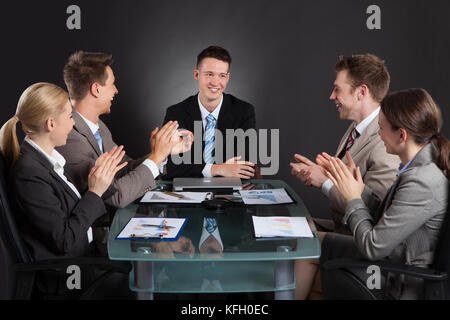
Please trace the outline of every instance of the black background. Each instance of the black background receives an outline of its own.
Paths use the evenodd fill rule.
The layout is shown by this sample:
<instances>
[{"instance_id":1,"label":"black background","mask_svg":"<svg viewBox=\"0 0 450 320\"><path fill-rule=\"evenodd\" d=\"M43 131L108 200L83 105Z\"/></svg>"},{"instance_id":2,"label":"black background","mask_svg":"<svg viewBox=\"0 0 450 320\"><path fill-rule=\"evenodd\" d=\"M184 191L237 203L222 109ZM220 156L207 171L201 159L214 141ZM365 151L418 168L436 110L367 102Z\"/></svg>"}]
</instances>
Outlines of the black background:
<instances>
[{"instance_id":1,"label":"black background","mask_svg":"<svg viewBox=\"0 0 450 320\"><path fill-rule=\"evenodd\" d=\"M113 54L115 61L113 65L119 94L114 100L111 114L101 117L109 126L117 143L124 144L128 153L135 158L149 152L148 139L150 131L161 124L167 107L197 92L198 86L193 77L197 54L208 45L219 45L229 49L233 59L230 81L226 91L255 105L258 128L280 129L280 168L277 176L267 177L285 180L299 193L313 216L328 217L328 203L319 191L305 187L290 174L289 164L295 152L314 158L317 153L323 151L334 153L340 139L349 123L339 120L334 103L329 100L335 75L333 68L338 56L370 52L385 60L392 77L391 90L413 87L422 87L428 90L442 108L444 120L443 135L449 136L449 62L450 0L421 1L413 0L380 1L350 0L285 1L247 0L208 1L202 0L147 0L97 1L16 1L2 5L0 24L1 42L1 83L2 103L0 117L1 124L14 115L18 99L23 90L32 83L42 81L53 82L63 87L62 70L67 57L76 50L99 51ZM373 3L381 7L381 30L368 30L366 8ZM71 3L81 7L81 30L68 30L66 9Z\"/></svg>"}]
</instances>

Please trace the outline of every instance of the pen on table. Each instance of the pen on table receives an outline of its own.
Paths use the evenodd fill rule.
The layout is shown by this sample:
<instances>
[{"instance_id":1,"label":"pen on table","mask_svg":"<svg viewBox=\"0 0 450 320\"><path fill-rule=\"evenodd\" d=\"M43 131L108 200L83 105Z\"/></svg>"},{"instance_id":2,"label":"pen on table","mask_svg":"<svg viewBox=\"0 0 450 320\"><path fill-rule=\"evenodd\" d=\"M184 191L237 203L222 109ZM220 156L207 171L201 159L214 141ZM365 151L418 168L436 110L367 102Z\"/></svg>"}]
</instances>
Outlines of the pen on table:
<instances>
[{"instance_id":1,"label":"pen on table","mask_svg":"<svg viewBox=\"0 0 450 320\"><path fill-rule=\"evenodd\" d=\"M158 225L148 224L140 224L140 226L147 227L156 227L167 228L171 229L169 228L174 228L176 227L172 226Z\"/></svg>"},{"instance_id":2,"label":"pen on table","mask_svg":"<svg viewBox=\"0 0 450 320\"><path fill-rule=\"evenodd\" d=\"M156 235L150 236L140 235L132 234L131 233L130 238L135 239L161 239L163 238L163 234Z\"/></svg>"},{"instance_id":3,"label":"pen on table","mask_svg":"<svg viewBox=\"0 0 450 320\"><path fill-rule=\"evenodd\" d=\"M165 193L165 194L179 198L183 198L184 196L180 194L175 193L168 191L164 190L163 193Z\"/></svg>"}]
</instances>

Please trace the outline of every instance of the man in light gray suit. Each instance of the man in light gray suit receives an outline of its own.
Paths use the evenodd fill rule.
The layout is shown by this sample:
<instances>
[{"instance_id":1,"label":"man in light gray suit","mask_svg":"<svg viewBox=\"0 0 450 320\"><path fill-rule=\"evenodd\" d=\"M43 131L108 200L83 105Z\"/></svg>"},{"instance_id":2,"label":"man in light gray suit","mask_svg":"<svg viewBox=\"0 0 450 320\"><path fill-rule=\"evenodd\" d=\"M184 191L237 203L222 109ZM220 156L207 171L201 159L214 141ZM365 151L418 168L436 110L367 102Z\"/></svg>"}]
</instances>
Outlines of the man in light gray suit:
<instances>
[{"instance_id":1,"label":"man in light gray suit","mask_svg":"<svg viewBox=\"0 0 450 320\"><path fill-rule=\"evenodd\" d=\"M322 243L322 252L320 260L322 282L327 287L338 279L342 280L342 273L336 270L324 268L324 263L330 260L351 258L361 260L370 260L372 264L380 266L383 273L390 270L384 269L378 260L385 259L396 264L402 264L415 267L428 268L435 263L435 255L439 253L439 239L446 230L442 231L448 203L448 183L450 142L440 135L442 120L441 111L429 94L423 89L409 89L389 94L383 101L379 118L380 136L386 147L388 153L398 155L401 161L396 180L382 200L363 182L357 169L349 170L345 164L334 157L329 175L335 187L347 204L343 222L349 224L353 237L334 233L327 233ZM388 281L380 281L379 289L386 297L400 299L421 299L425 297L424 279L394 272L388 275ZM351 268L351 273L365 283L368 276L366 267L360 268ZM341 293L328 291L327 293L338 299ZM350 297L345 293L346 298Z\"/></svg>"},{"instance_id":2,"label":"man in light gray suit","mask_svg":"<svg viewBox=\"0 0 450 320\"><path fill-rule=\"evenodd\" d=\"M393 183L400 161L397 156L387 154L383 143L378 135L378 116L380 108L380 103L389 90L390 77L384 62L374 55L365 54L346 57L340 57L335 66L337 74L332 93L330 98L335 104L341 120L351 120L352 122L340 142L335 155L347 163L345 154L348 150L356 165L360 167L363 180L380 198L384 197L389 186ZM306 185L320 188L325 195L329 198L332 220L316 219L317 224L326 231L333 231L345 234L350 234L350 230L341 223L345 210L345 203L324 172L328 162L329 155L324 153L316 158L316 163L299 154L295 154L296 163L291 163L292 173L298 177Z\"/></svg>"},{"instance_id":3,"label":"man in light gray suit","mask_svg":"<svg viewBox=\"0 0 450 320\"><path fill-rule=\"evenodd\" d=\"M88 173L95 164L97 158L104 152L108 152L116 145L108 128L98 117L103 114L110 114L113 97L119 93L114 83L115 79L112 67L112 55L79 51L70 56L64 68L64 80L67 86L74 110L73 115L75 124L68 137L66 145L57 148L66 160L66 167L71 174L75 185L80 192L84 191L88 186ZM134 160L125 155L123 160L128 162L127 166L118 172L110 188L104 196L105 203L111 206L110 211L114 211L118 207L124 207L156 186L155 181L167 156L172 153L181 153L190 149L190 144L182 140L177 132L178 124L172 121L160 129L156 128L151 135L151 153L139 159ZM119 147L115 153L116 154L123 148Z\"/></svg>"}]
</instances>

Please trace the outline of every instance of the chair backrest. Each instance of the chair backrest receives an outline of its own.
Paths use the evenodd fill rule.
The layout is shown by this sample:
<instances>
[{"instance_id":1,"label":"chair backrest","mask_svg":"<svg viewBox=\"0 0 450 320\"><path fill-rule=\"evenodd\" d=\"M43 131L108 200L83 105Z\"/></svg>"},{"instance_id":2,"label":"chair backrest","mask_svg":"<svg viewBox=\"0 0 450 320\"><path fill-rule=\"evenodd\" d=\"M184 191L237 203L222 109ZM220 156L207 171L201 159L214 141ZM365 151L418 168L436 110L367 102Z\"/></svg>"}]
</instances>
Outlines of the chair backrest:
<instances>
[{"instance_id":1,"label":"chair backrest","mask_svg":"<svg viewBox=\"0 0 450 320\"><path fill-rule=\"evenodd\" d=\"M6 183L8 171L8 166L4 157L0 151L0 210L1 232L4 236L6 244L12 251L16 258L15 262L30 262L31 260L28 254L25 246L20 235L16 224L15 217L10 205L8 196L7 192Z\"/></svg>"},{"instance_id":2,"label":"chair backrest","mask_svg":"<svg viewBox=\"0 0 450 320\"><path fill-rule=\"evenodd\" d=\"M441 228L440 234L436 251L435 256L434 267L437 271L442 272L446 272L450 278L450 276L450 202L447 206L447 209L442 227ZM445 298L450 299L450 279L448 277L445 284L446 288L445 287L447 297Z\"/></svg>"},{"instance_id":3,"label":"chair backrest","mask_svg":"<svg viewBox=\"0 0 450 320\"><path fill-rule=\"evenodd\" d=\"M16 225L14 214L11 209L9 202L6 185L6 181L8 172L8 166L2 153L0 151L0 243L1 256L0 267L0 281L2 284L0 294L1 297L7 299L12 297L12 291L14 288L14 273L13 266L15 263L26 262L30 262L30 259Z\"/></svg>"}]
</instances>

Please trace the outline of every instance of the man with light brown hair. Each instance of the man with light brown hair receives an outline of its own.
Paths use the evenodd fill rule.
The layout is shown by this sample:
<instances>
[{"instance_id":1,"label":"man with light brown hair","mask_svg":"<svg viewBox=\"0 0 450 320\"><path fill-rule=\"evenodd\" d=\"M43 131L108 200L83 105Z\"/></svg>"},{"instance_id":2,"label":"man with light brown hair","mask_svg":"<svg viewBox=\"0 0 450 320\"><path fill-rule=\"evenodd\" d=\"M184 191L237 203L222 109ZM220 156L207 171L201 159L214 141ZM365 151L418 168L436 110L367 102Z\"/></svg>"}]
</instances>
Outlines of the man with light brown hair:
<instances>
[{"instance_id":1,"label":"man with light brown hair","mask_svg":"<svg viewBox=\"0 0 450 320\"><path fill-rule=\"evenodd\" d=\"M81 192L87 188L87 174L94 165L97 158L103 153L111 150L116 144L109 129L99 118L102 114L110 114L113 97L119 93L115 83L115 77L111 67L113 60L110 54L79 51L70 56L64 68L64 78L74 110L73 115L75 124L67 140L67 144L57 149L67 160L66 166L71 170L77 187ZM178 123L175 121L165 124L161 129L157 128L152 132L150 140L151 153L139 159L132 159L126 155L123 159L129 163L118 174L104 198L106 203L114 208L125 207L146 192L156 187L155 180L159 175L165 160L171 153L182 153L190 148L181 139L176 139L178 134ZM169 142L161 137L167 136L174 136ZM122 150L122 146L116 149Z\"/></svg>"},{"instance_id":2,"label":"man with light brown hair","mask_svg":"<svg viewBox=\"0 0 450 320\"><path fill-rule=\"evenodd\" d=\"M390 155L386 153L383 143L378 135L378 115L380 108L380 103L389 90L390 76L384 62L374 55L369 54L346 56L341 56L335 66L335 70L337 74L330 100L334 102L341 120L352 120L351 124L342 138L336 151L335 156L340 158L347 163L346 151L354 158L355 165L360 167L364 183L372 189L382 199L388 188L393 182L400 162L397 156ZM324 229L346 234L350 233L349 229L342 224L341 220L345 211L345 203L325 173L325 168L328 162L329 154L323 153L316 158L316 164L300 154L295 155L296 163L291 163L292 171L305 185L320 188L325 195L329 198L333 222L316 219L319 225L325 228Z\"/></svg>"},{"instance_id":3,"label":"man with light brown hair","mask_svg":"<svg viewBox=\"0 0 450 320\"><path fill-rule=\"evenodd\" d=\"M390 76L383 61L371 54L345 56L341 56L335 66L336 78L330 98L335 104L341 120L352 120L351 124L342 138L334 156L341 158L349 167L359 166L365 186L373 190L382 200L395 179L400 160L397 156L387 154L383 143L378 134L379 129L378 116L380 109L380 103L389 90ZM301 155L295 154L296 163L291 163L292 173L306 185L320 188L325 196L329 199L332 220L322 219L315 219L319 232L321 243L325 233L319 231L332 231L343 234L351 234L350 228L342 222L345 212L346 202L325 173L329 164L330 156L324 152L316 157L316 163ZM321 298L320 280L317 274L319 259L312 260L297 260L295 264L296 274L296 283L295 298L302 300L307 298L314 299Z\"/></svg>"}]
</instances>

